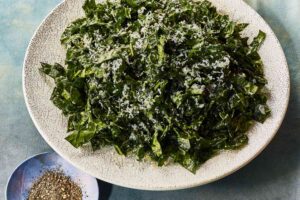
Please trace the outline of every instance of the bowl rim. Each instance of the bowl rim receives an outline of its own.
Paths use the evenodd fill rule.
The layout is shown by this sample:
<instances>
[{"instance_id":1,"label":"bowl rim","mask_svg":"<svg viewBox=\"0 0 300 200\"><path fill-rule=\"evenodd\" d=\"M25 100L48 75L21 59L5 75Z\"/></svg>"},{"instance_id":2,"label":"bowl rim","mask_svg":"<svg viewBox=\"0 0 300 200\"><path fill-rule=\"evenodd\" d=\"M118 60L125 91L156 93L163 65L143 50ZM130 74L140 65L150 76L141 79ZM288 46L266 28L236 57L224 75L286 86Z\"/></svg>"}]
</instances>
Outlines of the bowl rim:
<instances>
[{"instance_id":1,"label":"bowl rim","mask_svg":"<svg viewBox=\"0 0 300 200\"><path fill-rule=\"evenodd\" d=\"M8 200L8 188L11 181L13 180L12 177L19 168L20 167L25 163L30 160L36 157L45 155L56 154L61 157L61 155L56 152L52 150L53 151L47 151L35 154L29 157L22 161L15 167L10 175L7 180L5 190L5 199ZM89 176L93 179L95 179L96 185L98 188L97 192L98 194L96 194L97 198L99 198L99 192L100 189L96 178L88 174ZM87 174L83 171L79 169L68 161L66 160L69 164L70 164L77 170L82 173L83 173ZM62 158L65 160L63 157Z\"/></svg>"},{"instance_id":2,"label":"bowl rim","mask_svg":"<svg viewBox=\"0 0 300 200\"><path fill-rule=\"evenodd\" d=\"M6 185L5 196L6 200L8 200L8 187L10 183L10 182L12 179L12 177L17 169L27 161L37 156L45 154L51 153L53 152L48 151L50 152L46 152L38 153L33 155L18 163L16 167L15 166L12 172L9 176L7 180Z\"/></svg>"},{"instance_id":3,"label":"bowl rim","mask_svg":"<svg viewBox=\"0 0 300 200\"><path fill-rule=\"evenodd\" d=\"M243 0L235 0L240 2L244 5L246 9L250 10L255 13L263 22L265 27L269 29L271 35L276 41L279 50L281 55L284 59L283 67L287 73L287 96L284 102L284 107L283 111L280 115L280 119L269 138L263 146L262 144L257 152L250 157L244 162L242 162L233 169L211 179L197 183L189 184L184 184L165 187L159 187L155 186L147 187L139 186L135 185L125 184L105 178L101 177L97 177L97 178L109 183L120 186L133 189L152 191L168 191L185 189L205 185L214 182L230 175L234 173L248 164L258 156L269 144L273 139L277 133L281 126L287 112L289 104L291 87L290 78L290 74L287 60L283 49L281 44L273 30L260 14L253 8ZM50 16L67 3L68 0L64 0L55 7L49 13L42 21L35 31L26 50L26 53L24 58L22 74L22 85L24 98L27 109L32 120L35 126L43 138L54 151L67 161L77 168L93 177L95 177L91 173L82 167L78 165L66 156L57 148L50 142L49 142L35 118L30 106L28 97L25 86L25 77L26 61L28 60L29 50L32 46L33 40L37 35L40 29L45 23Z\"/></svg>"}]
</instances>

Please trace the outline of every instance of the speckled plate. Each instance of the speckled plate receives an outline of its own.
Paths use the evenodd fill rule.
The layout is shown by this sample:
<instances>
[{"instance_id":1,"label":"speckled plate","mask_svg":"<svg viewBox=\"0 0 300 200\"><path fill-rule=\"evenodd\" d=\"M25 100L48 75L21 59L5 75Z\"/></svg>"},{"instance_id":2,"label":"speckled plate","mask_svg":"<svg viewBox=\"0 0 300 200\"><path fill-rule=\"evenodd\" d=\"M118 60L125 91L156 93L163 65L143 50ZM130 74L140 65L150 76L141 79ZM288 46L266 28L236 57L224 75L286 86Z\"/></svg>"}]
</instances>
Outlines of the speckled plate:
<instances>
[{"instance_id":1,"label":"speckled plate","mask_svg":"<svg viewBox=\"0 0 300 200\"><path fill-rule=\"evenodd\" d=\"M229 15L233 20L250 24L244 34L252 38L260 30L267 32L267 38L259 52L265 65L265 73L268 80L268 87L271 92L271 96L268 102L272 111L272 116L263 124L256 124L249 132L249 144L243 149L236 151L225 151L214 157L201 166L197 173L193 174L180 166L174 164L160 168L148 162L139 162L132 158L126 158L118 155L113 149L108 147L93 153L88 147L77 149L73 148L64 138L68 135L66 131L66 118L62 116L61 112L55 107L49 99L54 85L52 81L39 73L40 62L59 63L64 63L65 52L60 43L60 36L69 23L84 15L81 6L85 0L66 0L53 10L41 25L35 34L29 46L24 63L23 80L23 84L25 99L28 109L33 121L40 133L50 146L63 157L77 167L90 174L98 178L108 182L126 187L149 190L170 190L179 189L202 185L217 180L234 172L248 163L260 153L264 149L274 136L282 123L288 104L290 88L290 83L287 63L281 47L276 37L273 32L267 24L254 10L241 0L210 0L221 12Z\"/></svg>"},{"instance_id":2,"label":"speckled plate","mask_svg":"<svg viewBox=\"0 0 300 200\"><path fill-rule=\"evenodd\" d=\"M77 169L66 161L56 153L52 152L53 153L44 153L36 155L28 159L18 166L9 179L7 186L6 195L6 200L23 200L27 199L30 190L35 181L48 170L57 170L61 171L72 179L76 183L80 186L83 194L83 200L97 200L99 197L99 190L97 182L95 178Z\"/></svg>"}]
</instances>

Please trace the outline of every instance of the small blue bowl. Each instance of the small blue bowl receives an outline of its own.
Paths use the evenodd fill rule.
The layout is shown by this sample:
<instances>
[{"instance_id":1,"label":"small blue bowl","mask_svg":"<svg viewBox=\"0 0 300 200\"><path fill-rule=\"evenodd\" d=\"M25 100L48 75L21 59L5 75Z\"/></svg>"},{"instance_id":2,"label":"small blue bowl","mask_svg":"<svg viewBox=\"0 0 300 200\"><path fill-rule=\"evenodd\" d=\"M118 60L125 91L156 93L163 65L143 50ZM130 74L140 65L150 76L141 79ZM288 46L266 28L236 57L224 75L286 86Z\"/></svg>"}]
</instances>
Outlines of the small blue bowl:
<instances>
[{"instance_id":1,"label":"small blue bowl","mask_svg":"<svg viewBox=\"0 0 300 200\"><path fill-rule=\"evenodd\" d=\"M63 172L68 176L76 183L81 187L83 195L83 200L98 200L99 196L99 190L97 180L93 177L82 172L74 167L57 154L53 152L54 153L43 153L32 157L23 162L20 166L18 166L9 179L7 186L6 195L7 200L26 200L28 196L30 189L35 181L44 173L49 170L59 170Z\"/></svg>"}]
</instances>

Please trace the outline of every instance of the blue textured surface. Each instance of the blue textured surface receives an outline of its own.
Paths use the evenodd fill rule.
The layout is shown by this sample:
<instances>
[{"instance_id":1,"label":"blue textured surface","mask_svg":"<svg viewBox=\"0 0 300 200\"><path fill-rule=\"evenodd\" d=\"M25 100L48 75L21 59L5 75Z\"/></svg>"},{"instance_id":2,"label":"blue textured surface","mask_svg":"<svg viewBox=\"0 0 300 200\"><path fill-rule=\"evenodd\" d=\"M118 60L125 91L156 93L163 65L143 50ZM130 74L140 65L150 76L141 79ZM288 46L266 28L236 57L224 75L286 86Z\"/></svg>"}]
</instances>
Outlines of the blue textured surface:
<instances>
[{"instance_id":1,"label":"blue textured surface","mask_svg":"<svg viewBox=\"0 0 300 200\"><path fill-rule=\"evenodd\" d=\"M300 200L300 22L300 0L247 0L265 19L271 26L280 40L288 60L291 76L292 87L290 104L286 118L276 137L261 155L248 165L234 174L217 182L204 186L191 189L169 192L150 192L134 190L113 186L110 199L148 200L152 199L167 200L195 199L216 200L222 199L239 200ZM47 14L61 0L0 0L0 156L0 199L4 198L5 185L9 176L17 165L31 155L50 150L49 146L44 142L31 121L26 109L23 98L21 81L22 63L26 48L34 31Z\"/></svg>"}]
</instances>

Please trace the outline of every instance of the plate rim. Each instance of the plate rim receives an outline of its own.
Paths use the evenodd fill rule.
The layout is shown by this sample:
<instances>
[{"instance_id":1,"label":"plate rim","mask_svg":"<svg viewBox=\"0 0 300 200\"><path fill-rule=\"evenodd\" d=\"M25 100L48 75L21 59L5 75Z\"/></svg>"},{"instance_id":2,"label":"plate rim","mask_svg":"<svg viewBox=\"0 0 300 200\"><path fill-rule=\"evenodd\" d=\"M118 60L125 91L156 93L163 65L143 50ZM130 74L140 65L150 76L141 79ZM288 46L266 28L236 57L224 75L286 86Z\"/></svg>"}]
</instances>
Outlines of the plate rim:
<instances>
[{"instance_id":1,"label":"plate rim","mask_svg":"<svg viewBox=\"0 0 300 200\"><path fill-rule=\"evenodd\" d=\"M41 23L36 29L30 41L26 51L23 64L22 75L22 84L23 94L26 106L30 116L35 126L42 137L53 150L59 155L71 164L77 168L93 177L97 178L112 184L128 188L141 190L154 191L168 191L185 189L205 185L214 182L230 175L234 173L248 164L258 156L270 143L278 132L286 115L289 104L290 99L291 85L290 73L287 60L284 51L280 42L273 30L270 26L260 14L253 8L247 3L243 0L235 0L241 2L245 7L253 12L261 19L265 26L270 30L270 34L274 37L279 48L280 53L284 60L283 67L287 73L287 96L284 103L284 108L280 118L279 122L274 129L270 135L269 139L267 140L265 144L260 146L259 150L255 152L252 157L249 157L246 162L241 163L232 170L227 172L208 180L196 183L190 184L183 184L170 186L160 187L155 186L147 187L139 186L135 185L125 184L102 177L96 177L91 173L82 167L78 165L66 156L55 147L52 143L48 141L39 124L36 120L31 110L32 109L28 101L29 101L25 85L26 73L25 71L26 67L26 62L28 59L30 49L33 43L34 37L35 39L39 31L43 26L46 22L49 17L53 15L56 11L66 4L68 0L64 0L52 9L47 16L43 19Z\"/></svg>"}]
</instances>

